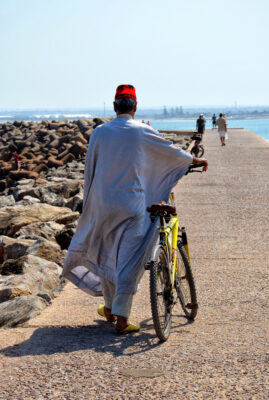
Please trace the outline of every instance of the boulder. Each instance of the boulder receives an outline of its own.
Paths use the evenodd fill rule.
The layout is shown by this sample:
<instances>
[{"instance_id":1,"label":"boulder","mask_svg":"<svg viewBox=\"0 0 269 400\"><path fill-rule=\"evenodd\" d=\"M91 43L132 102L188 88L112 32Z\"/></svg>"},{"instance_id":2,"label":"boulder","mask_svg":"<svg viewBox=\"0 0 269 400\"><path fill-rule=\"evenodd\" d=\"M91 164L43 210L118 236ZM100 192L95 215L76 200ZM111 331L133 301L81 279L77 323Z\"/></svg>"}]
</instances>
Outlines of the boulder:
<instances>
[{"instance_id":1,"label":"boulder","mask_svg":"<svg viewBox=\"0 0 269 400\"><path fill-rule=\"evenodd\" d=\"M65 206L69 208L73 211L79 211L81 208L83 201L83 193L81 192L70 198L68 202L66 202Z\"/></svg>"},{"instance_id":2,"label":"boulder","mask_svg":"<svg viewBox=\"0 0 269 400\"><path fill-rule=\"evenodd\" d=\"M48 167L50 168L54 167L56 168L60 166L63 166L64 165L63 161L59 160L58 161L55 157L51 156L48 159ZM52 154L52 151L51 152ZM57 153L58 155L58 152Z\"/></svg>"},{"instance_id":3,"label":"boulder","mask_svg":"<svg viewBox=\"0 0 269 400\"><path fill-rule=\"evenodd\" d=\"M50 241L54 241L55 243L55 236L59 233L61 232L64 227L64 225L51 221L47 221L49 222L37 222L31 223L19 229L14 236L17 238L26 239L35 239L44 238Z\"/></svg>"},{"instance_id":4,"label":"boulder","mask_svg":"<svg viewBox=\"0 0 269 400\"><path fill-rule=\"evenodd\" d=\"M26 196L24 196L23 199L18 202L17 203L17 204L25 206L30 206L28 205L36 204L40 203L40 200L38 198L32 197L28 195Z\"/></svg>"},{"instance_id":5,"label":"boulder","mask_svg":"<svg viewBox=\"0 0 269 400\"><path fill-rule=\"evenodd\" d=\"M61 277L62 268L55 263L33 255L27 255L15 260L8 260L3 263L1 267L0 286L0 302L3 302L19 296L37 295L39 293L47 293L52 297L54 297L54 292L59 290L62 285Z\"/></svg>"},{"instance_id":6,"label":"boulder","mask_svg":"<svg viewBox=\"0 0 269 400\"><path fill-rule=\"evenodd\" d=\"M71 225L67 225L58 233L56 234L55 238L57 242L60 246L62 250L66 250L68 249L73 236L75 232L75 227Z\"/></svg>"},{"instance_id":7,"label":"boulder","mask_svg":"<svg viewBox=\"0 0 269 400\"><path fill-rule=\"evenodd\" d=\"M14 195L10 195L6 196L0 196L0 208L3 207L7 206L11 206L15 204L15 200L13 196Z\"/></svg>"},{"instance_id":8,"label":"boulder","mask_svg":"<svg viewBox=\"0 0 269 400\"><path fill-rule=\"evenodd\" d=\"M71 153L68 152L68 149L67 151L68 153L66 155L62 156L63 153L61 154L61 158L59 154L59 157L63 162L65 164L73 161L74 159L75 161L75 156Z\"/></svg>"},{"instance_id":9,"label":"boulder","mask_svg":"<svg viewBox=\"0 0 269 400\"><path fill-rule=\"evenodd\" d=\"M49 190L45 187L41 187L39 190L41 198L42 203L50 204L51 205L60 207L65 206L66 201L64 198Z\"/></svg>"},{"instance_id":10,"label":"boulder","mask_svg":"<svg viewBox=\"0 0 269 400\"><path fill-rule=\"evenodd\" d=\"M48 240L43 238L39 238L36 242L32 243L26 250L26 254L33 255L47 260L52 261L60 265L62 265L64 260L60 245L58 243L54 242Z\"/></svg>"},{"instance_id":11,"label":"boulder","mask_svg":"<svg viewBox=\"0 0 269 400\"><path fill-rule=\"evenodd\" d=\"M64 224L65 225L71 223L76 220L79 216L79 212L71 212L69 208L61 207L57 207L46 204L34 204L30 206L22 206L17 204L12 207L4 207L0 209L0 233L8 236L12 236L22 227L31 223L36 222L45 222L52 221Z\"/></svg>"},{"instance_id":12,"label":"boulder","mask_svg":"<svg viewBox=\"0 0 269 400\"><path fill-rule=\"evenodd\" d=\"M77 124L79 128L81 133L84 133L86 130L87 132L88 126L86 122L82 120L78 120L77 123Z\"/></svg>"},{"instance_id":13,"label":"boulder","mask_svg":"<svg viewBox=\"0 0 269 400\"><path fill-rule=\"evenodd\" d=\"M13 327L19 324L23 323L36 316L44 309L47 307L48 303L42 296L32 296L31 295L27 296L17 297L13 299L0 304L0 327Z\"/></svg>"},{"instance_id":14,"label":"boulder","mask_svg":"<svg viewBox=\"0 0 269 400\"><path fill-rule=\"evenodd\" d=\"M75 157L78 158L86 153L87 149L87 146L79 142L75 142L75 144L69 149L70 153L74 154Z\"/></svg>"},{"instance_id":15,"label":"boulder","mask_svg":"<svg viewBox=\"0 0 269 400\"><path fill-rule=\"evenodd\" d=\"M34 244L35 242L34 240L30 240L11 238L7 236L2 235L1 237L0 235L0 264L9 259L16 259L26 254L28 248Z\"/></svg>"},{"instance_id":16,"label":"boulder","mask_svg":"<svg viewBox=\"0 0 269 400\"><path fill-rule=\"evenodd\" d=\"M22 170L24 171L10 171L10 173L9 173L12 180L17 181L23 178L32 179L38 178L39 177L39 173L38 172L30 171Z\"/></svg>"},{"instance_id":17,"label":"boulder","mask_svg":"<svg viewBox=\"0 0 269 400\"><path fill-rule=\"evenodd\" d=\"M6 187L7 189L7 184L6 180L0 180L0 193L4 191L5 191Z\"/></svg>"}]
</instances>

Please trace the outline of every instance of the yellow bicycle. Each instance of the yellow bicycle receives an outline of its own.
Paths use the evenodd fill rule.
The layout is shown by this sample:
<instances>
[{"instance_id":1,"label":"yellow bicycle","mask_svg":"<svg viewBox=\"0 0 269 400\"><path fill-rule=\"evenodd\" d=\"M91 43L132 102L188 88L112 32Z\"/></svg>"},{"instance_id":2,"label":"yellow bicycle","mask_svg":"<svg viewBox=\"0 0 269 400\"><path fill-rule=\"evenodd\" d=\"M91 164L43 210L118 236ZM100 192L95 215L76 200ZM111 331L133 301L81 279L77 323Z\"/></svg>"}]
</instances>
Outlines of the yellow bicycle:
<instances>
[{"instance_id":1,"label":"yellow bicycle","mask_svg":"<svg viewBox=\"0 0 269 400\"><path fill-rule=\"evenodd\" d=\"M145 269L150 270L150 297L152 314L155 330L158 337L161 341L166 341L170 333L172 318L172 311L178 300L181 305L186 317L190 320L194 320L197 314L198 307L195 284L192 271L186 231L184 227L179 228L179 222L174 203L174 193L170 193L170 204L163 203L156 203L147 208L152 222L160 217L159 236L159 240L153 251L152 257L150 261L146 263ZM188 172L192 172L197 166L191 166Z\"/></svg>"}]
</instances>

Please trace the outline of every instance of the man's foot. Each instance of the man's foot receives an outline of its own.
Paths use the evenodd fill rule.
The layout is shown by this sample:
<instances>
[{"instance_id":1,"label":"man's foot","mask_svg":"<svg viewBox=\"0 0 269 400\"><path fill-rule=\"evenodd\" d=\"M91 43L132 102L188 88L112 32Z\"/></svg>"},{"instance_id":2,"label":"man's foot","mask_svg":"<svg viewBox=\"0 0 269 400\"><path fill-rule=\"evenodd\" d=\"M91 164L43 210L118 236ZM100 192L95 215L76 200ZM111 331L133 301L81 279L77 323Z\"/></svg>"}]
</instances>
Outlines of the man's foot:
<instances>
[{"instance_id":1,"label":"man's foot","mask_svg":"<svg viewBox=\"0 0 269 400\"><path fill-rule=\"evenodd\" d=\"M116 332L120 334L122 334L134 332L138 332L140 329L140 327L134 324L130 323L128 323L128 325L122 330L118 330L116 327Z\"/></svg>"},{"instance_id":2,"label":"man's foot","mask_svg":"<svg viewBox=\"0 0 269 400\"><path fill-rule=\"evenodd\" d=\"M139 331L140 327L129 322L128 323L128 318L121 316L117 316L116 332L119 333L124 333L135 332Z\"/></svg>"},{"instance_id":3,"label":"man's foot","mask_svg":"<svg viewBox=\"0 0 269 400\"><path fill-rule=\"evenodd\" d=\"M97 310L99 315L103 317L108 321L110 322L114 322L116 321L116 317L115 316L111 314L111 309L108 308L103 305L99 305L98 310Z\"/></svg>"}]
</instances>

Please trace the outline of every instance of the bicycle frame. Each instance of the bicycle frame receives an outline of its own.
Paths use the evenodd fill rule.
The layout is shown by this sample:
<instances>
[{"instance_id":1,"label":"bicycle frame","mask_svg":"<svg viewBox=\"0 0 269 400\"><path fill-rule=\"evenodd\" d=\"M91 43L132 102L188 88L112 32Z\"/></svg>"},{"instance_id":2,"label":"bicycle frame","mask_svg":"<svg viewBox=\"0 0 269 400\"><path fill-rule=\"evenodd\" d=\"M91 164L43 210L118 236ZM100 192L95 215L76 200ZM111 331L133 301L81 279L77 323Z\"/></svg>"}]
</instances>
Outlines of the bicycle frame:
<instances>
[{"instance_id":1,"label":"bicycle frame","mask_svg":"<svg viewBox=\"0 0 269 400\"><path fill-rule=\"evenodd\" d=\"M160 219L160 231L159 229L160 237L160 242L163 247L167 250L167 254L169 255L170 259L168 260L171 265L171 280L172 288L174 288L175 279L175 275L177 271L178 267L176 262L177 258L175 254L177 250L178 237L181 237L182 242L187 254L190 263L190 255L189 251L187 237L185 227L179 228L179 224L178 215L176 214L171 217L171 218L167 226L164 225L164 219L162 216ZM175 193L171 192L170 196L170 200L173 204L174 200L174 194ZM172 232L172 240L169 244L169 236Z\"/></svg>"}]
</instances>

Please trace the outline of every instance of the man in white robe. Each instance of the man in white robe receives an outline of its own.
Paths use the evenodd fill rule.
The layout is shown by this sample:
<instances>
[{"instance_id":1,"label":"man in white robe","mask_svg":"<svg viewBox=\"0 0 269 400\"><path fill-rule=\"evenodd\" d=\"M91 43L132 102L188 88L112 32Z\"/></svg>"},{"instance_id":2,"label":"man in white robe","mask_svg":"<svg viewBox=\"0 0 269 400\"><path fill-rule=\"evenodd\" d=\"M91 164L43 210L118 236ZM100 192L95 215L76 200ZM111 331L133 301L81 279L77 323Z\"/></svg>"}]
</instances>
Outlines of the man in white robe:
<instances>
[{"instance_id":1,"label":"man in white robe","mask_svg":"<svg viewBox=\"0 0 269 400\"><path fill-rule=\"evenodd\" d=\"M114 107L117 118L96 128L91 135L85 165L85 174L83 210L67 254L62 275L90 295L104 295L105 305L99 306L98 313L109 321L116 320L116 331L124 333L140 329L128 321L133 298L144 270L144 265L148 260L157 237L157 223L152 223L145 209L152 204L168 200L171 189L186 172L190 164L205 164L204 171L207 167L206 159L198 159L167 141L152 127L134 120L137 105L135 89L132 85L120 85L116 92Z\"/></svg>"}]
</instances>

